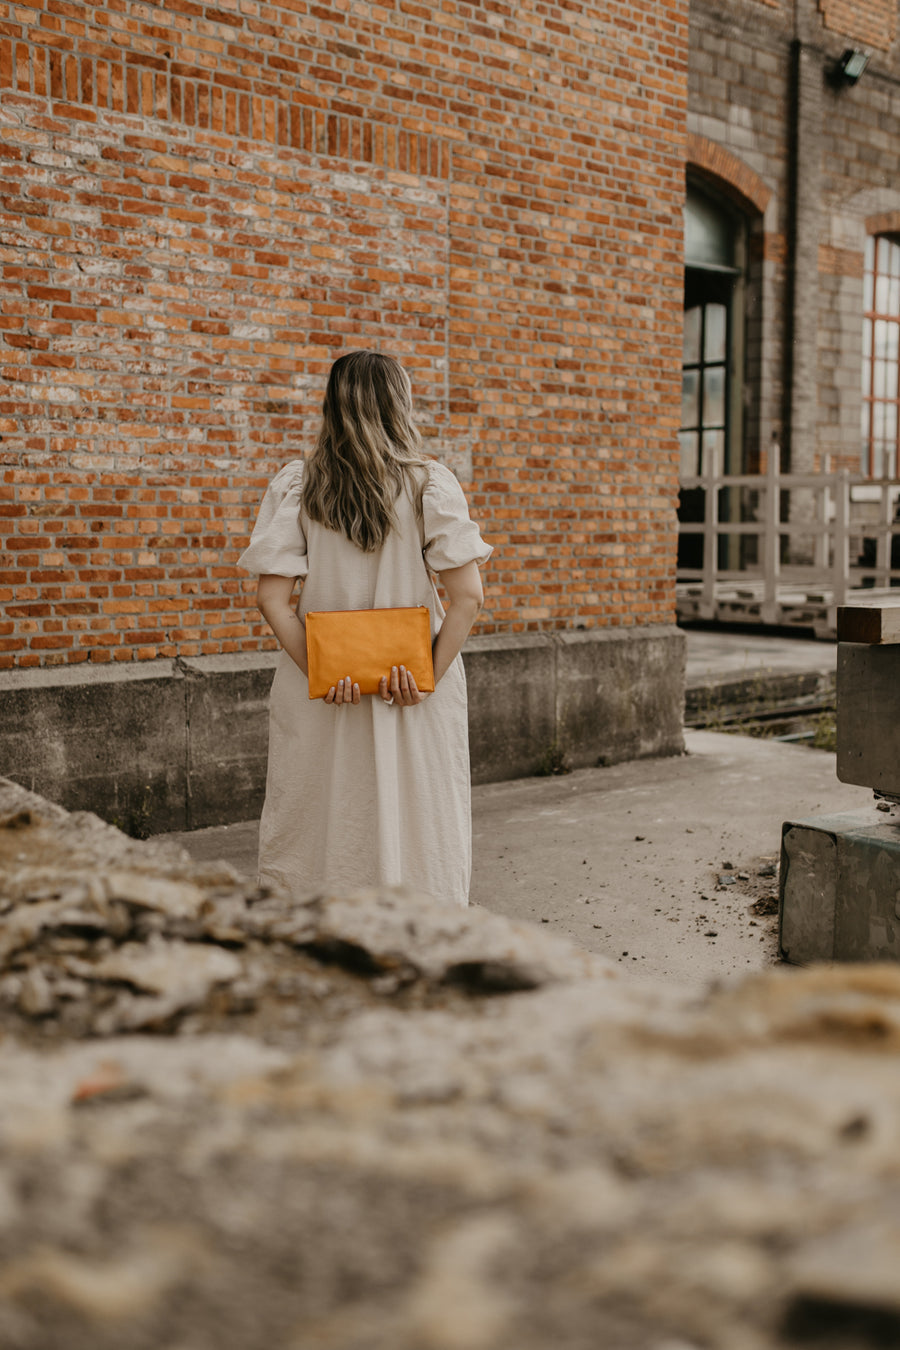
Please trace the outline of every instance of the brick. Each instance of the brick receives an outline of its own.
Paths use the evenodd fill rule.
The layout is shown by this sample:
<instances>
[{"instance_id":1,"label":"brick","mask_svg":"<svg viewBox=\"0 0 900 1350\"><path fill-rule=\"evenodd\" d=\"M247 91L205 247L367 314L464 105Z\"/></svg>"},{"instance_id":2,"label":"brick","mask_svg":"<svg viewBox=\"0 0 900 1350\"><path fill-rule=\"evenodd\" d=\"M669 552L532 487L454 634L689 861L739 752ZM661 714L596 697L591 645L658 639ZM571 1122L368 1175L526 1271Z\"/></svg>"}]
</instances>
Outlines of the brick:
<instances>
[{"instance_id":1,"label":"brick","mask_svg":"<svg viewBox=\"0 0 900 1350\"><path fill-rule=\"evenodd\" d=\"M665 548L635 543L637 535L675 547L669 521L676 492L673 405L678 394L686 1L599 0L589 19L576 8L507 13L502 34L450 0L438 21L431 6L408 6L384 42L363 14L326 4L297 18L284 9L269 31L245 6L205 12L202 33L176 6L153 10L153 50L116 3L81 5L77 25L57 7L26 41L17 10L4 15L0 72L28 94L17 111L15 151L39 135L41 160L4 160L42 174L16 180L10 200L14 214L16 276L4 271L2 415L9 425L0 548L16 565L7 582L25 623L3 661L144 660L155 656L273 648L253 605L253 584L234 569L267 479L286 458L310 447L328 363L348 345L377 344L402 356L412 373L426 444L462 467L473 508L499 552L488 572L483 632L671 620L674 588ZM547 100L523 54L538 43L555 69ZM624 75L611 83L601 29L614 20ZM745 199L764 209L755 164L732 172Z\"/></svg>"}]
</instances>

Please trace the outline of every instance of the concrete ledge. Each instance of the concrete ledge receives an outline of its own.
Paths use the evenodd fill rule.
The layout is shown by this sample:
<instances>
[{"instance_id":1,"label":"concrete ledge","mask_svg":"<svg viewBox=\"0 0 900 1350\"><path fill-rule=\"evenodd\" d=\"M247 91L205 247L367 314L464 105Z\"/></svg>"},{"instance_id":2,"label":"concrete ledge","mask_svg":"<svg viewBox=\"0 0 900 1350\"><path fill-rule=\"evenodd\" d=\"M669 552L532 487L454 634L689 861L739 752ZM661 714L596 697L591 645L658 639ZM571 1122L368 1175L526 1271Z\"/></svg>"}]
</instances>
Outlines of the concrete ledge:
<instances>
[{"instance_id":1,"label":"concrete ledge","mask_svg":"<svg viewBox=\"0 0 900 1350\"><path fill-rule=\"evenodd\" d=\"M262 806L267 742L267 701L276 653L136 663L117 667L73 667L7 672L0 675L0 772L70 810L89 809L132 834L143 836L169 829L187 829L253 817Z\"/></svg>"},{"instance_id":2,"label":"concrete ledge","mask_svg":"<svg viewBox=\"0 0 900 1350\"><path fill-rule=\"evenodd\" d=\"M89 809L136 835L190 829L254 818L261 808L265 779L268 695L276 652L101 667L67 667L0 673L0 773L72 810ZM470 738L473 781L483 783L549 772L564 759L575 767L683 752L682 717L685 640L678 628L653 628L473 638L463 652L469 686Z\"/></svg>"},{"instance_id":3,"label":"concrete ledge","mask_svg":"<svg viewBox=\"0 0 900 1350\"><path fill-rule=\"evenodd\" d=\"M736 680L730 676L710 677L688 685L685 692L685 724L689 727L715 728L784 710L806 709L813 710L833 706L836 694L835 672L780 672L761 670L752 675Z\"/></svg>"},{"instance_id":4,"label":"concrete ledge","mask_svg":"<svg viewBox=\"0 0 900 1350\"><path fill-rule=\"evenodd\" d=\"M900 960L900 823L875 821L870 811L785 822L783 828L780 879L780 946L783 957L790 962Z\"/></svg>"}]
</instances>

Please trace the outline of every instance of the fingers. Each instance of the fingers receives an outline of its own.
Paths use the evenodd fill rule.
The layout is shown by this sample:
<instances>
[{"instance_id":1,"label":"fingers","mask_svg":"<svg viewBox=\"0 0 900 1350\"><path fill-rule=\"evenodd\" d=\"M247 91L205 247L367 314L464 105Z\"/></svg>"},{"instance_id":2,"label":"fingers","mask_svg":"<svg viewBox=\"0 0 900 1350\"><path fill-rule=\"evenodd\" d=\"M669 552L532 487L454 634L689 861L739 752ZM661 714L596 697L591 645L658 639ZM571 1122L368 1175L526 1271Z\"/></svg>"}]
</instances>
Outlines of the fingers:
<instances>
[{"instance_id":1,"label":"fingers","mask_svg":"<svg viewBox=\"0 0 900 1350\"><path fill-rule=\"evenodd\" d=\"M340 706L347 704L358 705L361 697L359 683L353 683L348 675L338 681L337 686L333 686L326 695L324 701L329 704Z\"/></svg>"},{"instance_id":2,"label":"fingers","mask_svg":"<svg viewBox=\"0 0 900 1350\"><path fill-rule=\"evenodd\" d=\"M398 667L392 667L390 690L395 701L404 707L413 706L421 701L421 696L416 686L414 678L403 664Z\"/></svg>"},{"instance_id":3,"label":"fingers","mask_svg":"<svg viewBox=\"0 0 900 1350\"><path fill-rule=\"evenodd\" d=\"M395 703L404 707L411 707L423 701L427 696L419 691L413 675L404 665L391 667L390 681L387 676L382 676L379 682L378 695L387 704ZM324 702L332 706L358 705L362 699L359 684L353 682L350 676L341 678L325 695Z\"/></svg>"}]
</instances>

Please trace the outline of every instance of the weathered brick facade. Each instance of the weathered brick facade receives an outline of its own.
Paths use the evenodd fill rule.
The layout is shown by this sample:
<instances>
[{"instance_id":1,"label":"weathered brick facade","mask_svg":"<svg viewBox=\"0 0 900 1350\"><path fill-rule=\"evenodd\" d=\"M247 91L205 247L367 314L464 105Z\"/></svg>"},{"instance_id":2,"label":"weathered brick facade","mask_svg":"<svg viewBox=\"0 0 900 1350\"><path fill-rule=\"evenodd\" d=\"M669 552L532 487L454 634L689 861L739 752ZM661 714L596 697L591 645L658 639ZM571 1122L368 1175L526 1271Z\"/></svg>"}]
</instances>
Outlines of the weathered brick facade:
<instances>
[{"instance_id":1,"label":"weathered brick facade","mask_svg":"<svg viewBox=\"0 0 900 1350\"><path fill-rule=\"evenodd\" d=\"M377 344L410 366L428 447L458 471L494 553L482 633L672 624L685 136L686 0L631 0L350 4L224 0L220 3L0 3L0 509L4 531L0 663L7 667L251 653L274 645L252 605L252 585L233 567L265 483L276 467L311 445L328 364L342 349Z\"/></svg>"},{"instance_id":2,"label":"weathered brick facade","mask_svg":"<svg viewBox=\"0 0 900 1350\"><path fill-rule=\"evenodd\" d=\"M688 173L738 204L746 222L750 247L746 270L746 342L743 355L743 464L754 471L773 442L781 447L785 466L799 472L845 467L858 472L861 461L860 434L864 255L868 235L900 230L900 49L897 38L897 0L730 0L727 5L691 0ZM837 62L848 48L862 48L870 57L868 68L855 86L836 79Z\"/></svg>"}]
</instances>

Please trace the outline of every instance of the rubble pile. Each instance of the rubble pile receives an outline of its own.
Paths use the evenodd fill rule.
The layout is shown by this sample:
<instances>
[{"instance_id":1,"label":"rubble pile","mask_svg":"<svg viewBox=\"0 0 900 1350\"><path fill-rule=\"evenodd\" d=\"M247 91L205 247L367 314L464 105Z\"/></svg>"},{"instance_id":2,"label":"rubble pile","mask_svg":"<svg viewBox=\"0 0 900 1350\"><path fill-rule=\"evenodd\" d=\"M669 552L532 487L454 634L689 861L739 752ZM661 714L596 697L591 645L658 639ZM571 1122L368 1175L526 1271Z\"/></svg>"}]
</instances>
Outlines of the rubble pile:
<instances>
[{"instance_id":1,"label":"rubble pile","mask_svg":"<svg viewBox=\"0 0 900 1350\"><path fill-rule=\"evenodd\" d=\"M606 961L483 911L446 911L415 895L313 896L302 906L257 889L223 865L196 865L180 850L132 841L88 815L71 816L6 782L0 786L0 1339L5 1350L521 1350L785 1350L797 1346L846 1350L900 1343L900 1160L900 970L874 966L769 973L704 994L637 984Z\"/></svg>"},{"instance_id":2,"label":"rubble pile","mask_svg":"<svg viewBox=\"0 0 900 1350\"><path fill-rule=\"evenodd\" d=\"M320 998L334 987L322 974L322 964L368 976L376 996L414 990L418 999L441 991L506 992L537 987L548 979L584 976L605 966L602 960L485 915L476 933L464 913L439 908L398 893L374 893L355 897L313 896L299 909L277 894L257 890L225 863L193 863L182 848L136 842L87 812L71 815L0 779L0 1027L43 1040L178 1029L189 1013L194 1031L226 1015L246 1015L265 1006L269 1031L278 1020L277 1003L284 1002L294 1023L298 995ZM368 1003L369 987L354 979L342 985L348 997Z\"/></svg>"}]
</instances>

